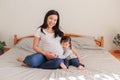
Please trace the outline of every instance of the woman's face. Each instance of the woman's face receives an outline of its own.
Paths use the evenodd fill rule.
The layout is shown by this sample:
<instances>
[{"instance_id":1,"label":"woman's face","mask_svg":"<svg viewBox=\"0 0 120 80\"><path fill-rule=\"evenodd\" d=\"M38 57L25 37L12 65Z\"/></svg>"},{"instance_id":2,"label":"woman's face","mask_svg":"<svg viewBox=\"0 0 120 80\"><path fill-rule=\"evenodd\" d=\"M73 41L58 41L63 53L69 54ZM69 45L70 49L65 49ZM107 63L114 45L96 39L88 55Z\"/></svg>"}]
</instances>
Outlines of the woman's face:
<instances>
[{"instance_id":1,"label":"woman's face","mask_svg":"<svg viewBox=\"0 0 120 80\"><path fill-rule=\"evenodd\" d=\"M48 28L51 28L56 25L58 17L57 15L50 15L49 17L48 15L47 22Z\"/></svg>"}]
</instances>

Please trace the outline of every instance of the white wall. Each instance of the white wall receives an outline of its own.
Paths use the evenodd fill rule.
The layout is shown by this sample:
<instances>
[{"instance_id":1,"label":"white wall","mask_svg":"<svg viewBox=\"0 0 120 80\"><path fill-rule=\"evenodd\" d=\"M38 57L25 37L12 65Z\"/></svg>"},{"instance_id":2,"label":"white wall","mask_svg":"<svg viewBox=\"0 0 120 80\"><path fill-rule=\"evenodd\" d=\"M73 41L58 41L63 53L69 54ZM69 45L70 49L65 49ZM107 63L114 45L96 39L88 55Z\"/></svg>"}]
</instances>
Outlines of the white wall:
<instances>
[{"instance_id":1,"label":"white wall","mask_svg":"<svg viewBox=\"0 0 120 80\"><path fill-rule=\"evenodd\" d=\"M45 15L47 11L52 9L56 10L60 13L61 21L61 25L65 32L74 33L85 35L96 36L104 36L105 40L105 48L109 50L110 49L114 49L116 48L114 44L112 43L113 37L114 35L115 37L116 33L120 33L120 0L0 0L0 40L2 41L6 41L7 45L10 47L14 46L13 45L13 36L14 34L18 34L20 37L24 35L28 35L33 34L35 30L38 26L42 24L44 16Z\"/></svg>"}]
</instances>

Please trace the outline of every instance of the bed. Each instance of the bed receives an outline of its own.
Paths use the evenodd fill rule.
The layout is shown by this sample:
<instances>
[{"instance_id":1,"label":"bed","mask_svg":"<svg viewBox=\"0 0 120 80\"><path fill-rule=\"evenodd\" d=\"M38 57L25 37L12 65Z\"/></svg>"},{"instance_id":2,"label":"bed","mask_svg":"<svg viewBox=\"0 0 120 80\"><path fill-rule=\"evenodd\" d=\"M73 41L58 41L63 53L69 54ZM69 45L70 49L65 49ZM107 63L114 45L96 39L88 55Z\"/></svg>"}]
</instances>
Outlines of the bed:
<instances>
[{"instance_id":1,"label":"bed","mask_svg":"<svg viewBox=\"0 0 120 80\"><path fill-rule=\"evenodd\" d=\"M17 35L14 36L14 47L13 47L3 55L0 56L0 80L120 80L120 62L115 58L106 50L103 48L104 44L104 39L103 37L99 37L99 39L95 39L94 37L78 35L74 34L64 34L71 36L72 40L72 44L76 49L79 53L81 57L81 62L84 64L86 69L81 71L76 68L77 67L70 66L69 69L65 70L61 69L49 70L51 69L42 69L26 67L21 66L22 63L17 61L16 59L21 56L22 57L32 54L35 52L32 48L33 38L33 36L28 36L20 38L19 39Z\"/></svg>"}]
</instances>

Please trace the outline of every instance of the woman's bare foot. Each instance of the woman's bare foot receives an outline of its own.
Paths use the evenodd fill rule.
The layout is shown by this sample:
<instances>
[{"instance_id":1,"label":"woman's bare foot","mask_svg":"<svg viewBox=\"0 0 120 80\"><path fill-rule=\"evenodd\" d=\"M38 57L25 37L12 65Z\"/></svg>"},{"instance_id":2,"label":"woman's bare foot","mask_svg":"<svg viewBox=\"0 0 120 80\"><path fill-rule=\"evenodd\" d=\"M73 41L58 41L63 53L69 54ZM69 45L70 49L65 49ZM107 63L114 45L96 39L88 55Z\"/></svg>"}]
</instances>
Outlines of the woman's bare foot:
<instances>
[{"instance_id":1,"label":"woman's bare foot","mask_svg":"<svg viewBox=\"0 0 120 80\"><path fill-rule=\"evenodd\" d=\"M23 64L20 66L28 67L28 65L27 64Z\"/></svg>"},{"instance_id":2,"label":"woman's bare foot","mask_svg":"<svg viewBox=\"0 0 120 80\"><path fill-rule=\"evenodd\" d=\"M79 67L78 65L78 70L84 70L85 68L84 67L80 65Z\"/></svg>"},{"instance_id":3,"label":"woman's bare foot","mask_svg":"<svg viewBox=\"0 0 120 80\"><path fill-rule=\"evenodd\" d=\"M23 57L19 57L17 60L17 61L22 62L24 61L24 58ZM23 63L21 66L28 67L28 65Z\"/></svg>"},{"instance_id":4,"label":"woman's bare foot","mask_svg":"<svg viewBox=\"0 0 120 80\"><path fill-rule=\"evenodd\" d=\"M62 69L67 70L67 68L65 64L63 63L60 64L60 65Z\"/></svg>"},{"instance_id":5,"label":"woman's bare foot","mask_svg":"<svg viewBox=\"0 0 120 80\"><path fill-rule=\"evenodd\" d=\"M17 60L17 61L22 62L24 61L24 58L23 57L19 57Z\"/></svg>"}]
</instances>

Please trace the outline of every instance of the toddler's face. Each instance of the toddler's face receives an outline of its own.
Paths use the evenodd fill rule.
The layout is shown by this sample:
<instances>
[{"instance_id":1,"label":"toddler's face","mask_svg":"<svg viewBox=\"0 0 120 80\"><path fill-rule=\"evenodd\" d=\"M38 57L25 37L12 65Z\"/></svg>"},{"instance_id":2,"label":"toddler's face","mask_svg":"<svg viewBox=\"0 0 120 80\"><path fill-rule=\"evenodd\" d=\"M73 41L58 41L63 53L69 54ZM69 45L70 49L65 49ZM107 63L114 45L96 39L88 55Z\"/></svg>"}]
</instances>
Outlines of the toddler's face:
<instances>
[{"instance_id":1,"label":"toddler's face","mask_svg":"<svg viewBox=\"0 0 120 80\"><path fill-rule=\"evenodd\" d=\"M70 47L70 45L69 41L67 42L63 42L61 43L63 48L66 49Z\"/></svg>"}]
</instances>

